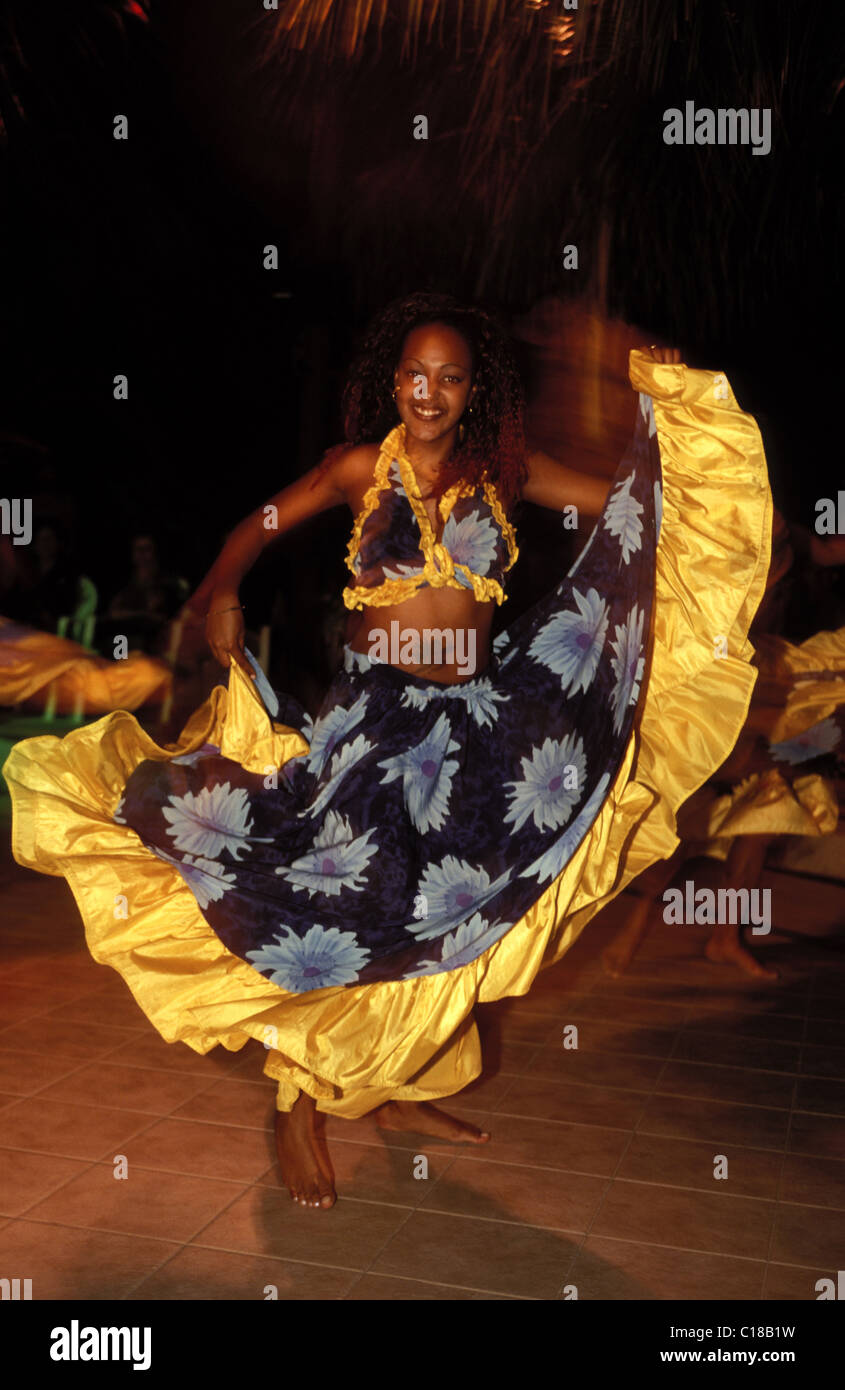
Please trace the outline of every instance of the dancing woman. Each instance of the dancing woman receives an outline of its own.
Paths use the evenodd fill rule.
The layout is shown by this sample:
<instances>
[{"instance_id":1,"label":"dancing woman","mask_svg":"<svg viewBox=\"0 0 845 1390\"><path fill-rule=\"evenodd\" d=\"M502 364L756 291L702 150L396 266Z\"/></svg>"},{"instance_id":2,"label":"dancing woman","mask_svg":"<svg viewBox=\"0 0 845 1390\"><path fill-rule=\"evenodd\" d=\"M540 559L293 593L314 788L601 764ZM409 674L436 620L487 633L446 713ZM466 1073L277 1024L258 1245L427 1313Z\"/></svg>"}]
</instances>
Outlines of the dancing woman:
<instances>
[{"instance_id":1,"label":"dancing woman","mask_svg":"<svg viewBox=\"0 0 845 1390\"><path fill-rule=\"evenodd\" d=\"M296 1202L326 1208L336 1201L331 1167L316 1112L353 1118L375 1111L379 1123L481 1144L490 1137L440 1111L431 1101L458 1092L482 1070L475 1003L526 993L538 971L561 957L592 916L650 864L673 853L678 808L722 762L742 728L754 680L747 630L763 593L769 559L772 509L760 432L738 406L724 374L688 369L673 351L631 353L630 380L640 394L635 437L610 486L525 450L520 386L506 339L489 315L440 296L417 295L387 309L371 331L346 391L346 444L236 527L192 602L207 611L207 639L229 674L170 747L159 747L124 710L60 739L40 738L17 744L4 768L14 803L13 849L18 862L70 880L95 958L116 968L162 1036L204 1053L219 1043L233 1051L255 1037L268 1048L264 1071L277 1081L277 1146L283 1179ZM315 722L292 700L273 691L244 646L238 584L268 542L310 516L343 503L355 519L348 553L350 622L343 662ZM598 519L580 556L548 596L490 643L491 618L518 552L509 514L519 498Z\"/></svg>"}]
</instances>

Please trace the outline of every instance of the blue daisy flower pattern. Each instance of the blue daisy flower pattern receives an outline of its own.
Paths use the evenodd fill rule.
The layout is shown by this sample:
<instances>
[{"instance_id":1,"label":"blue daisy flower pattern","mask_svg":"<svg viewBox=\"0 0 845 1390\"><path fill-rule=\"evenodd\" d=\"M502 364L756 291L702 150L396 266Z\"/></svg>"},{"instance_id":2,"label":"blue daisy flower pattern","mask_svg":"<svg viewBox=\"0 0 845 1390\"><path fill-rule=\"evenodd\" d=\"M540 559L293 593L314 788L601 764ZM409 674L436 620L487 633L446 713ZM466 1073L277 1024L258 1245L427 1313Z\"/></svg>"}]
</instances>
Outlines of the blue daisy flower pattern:
<instances>
[{"instance_id":1,"label":"blue daisy flower pattern","mask_svg":"<svg viewBox=\"0 0 845 1390\"><path fill-rule=\"evenodd\" d=\"M610 782L610 774L605 771L582 809L561 837L557 840L535 861L522 871L522 877L535 876L541 883L556 878L561 874L598 814L607 794Z\"/></svg>"},{"instance_id":2,"label":"blue daisy flower pattern","mask_svg":"<svg viewBox=\"0 0 845 1390\"><path fill-rule=\"evenodd\" d=\"M639 410L646 424L649 438L653 438L656 433L656 423L654 409L653 399L649 396L641 392L639 395Z\"/></svg>"},{"instance_id":3,"label":"blue daisy flower pattern","mask_svg":"<svg viewBox=\"0 0 845 1390\"><path fill-rule=\"evenodd\" d=\"M472 918L462 924L453 932L448 933L443 939L440 959L423 961L414 969L402 977L408 979L423 975L441 973L445 968L456 969L473 961L489 946L500 940L513 923L497 921L490 925L480 913L476 913Z\"/></svg>"},{"instance_id":4,"label":"blue daisy flower pattern","mask_svg":"<svg viewBox=\"0 0 845 1390\"><path fill-rule=\"evenodd\" d=\"M349 984L356 981L361 968L368 960L368 952L358 944L356 934L314 923L302 938L290 928L280 923L281 933L258 950L247 952L247 957L258 970L283 989L297 993Z\"/></svg>"},{"instance_id":5,"label":"blue daisy flower pattern","mask_svg":"<svg viewBox=\"0 0 845 1390\"><path fill-rule=\"evenodd\" d=\"M395 491L396 496L407 499L407 493L403 485L398 460L393 459L388 470L388 477Z\"/></svg>"},{"instance_id":6,"label":"blue daisy flower pattern","mask_svg":"<svg viewBox=\"0 0 845 1390\"><path fill-rule=\"evenodd\" d=\"M438 934L429 924L431 919L451 918L455 915L465 914L490 890L491 876L482 868L476 868L452 855L447 855L439 865L432 863L427 864L420 878L417 891L425 896L427 904L427 918L417 931L418 936Z\"/></svg>"},{"instance_id":7,"label":"blue daisy flower pattern","mask_svg":"<svg viewBox=\"0 0 845 1390\"><path fill-rule=\"evenodd\" d=\"M162 892L192 892L193 907L229 952L291 995L458 971L492 951L560 877L602 816L648 689L647 638L652 622L657 534L663 512L658 434L649 397L641 399L635 437L613 480L610 497L579 556L550 592L499 631L481 673L445 686L347 648L314 721L290 694L254 689L266 712L279 703L278 723L299 730L309 748L269 776L249 772L210 743L192 753L141 762L126 782L113 818L160 860ZM476 575L501 566L505 542L481 491L457 497L442 538L454 560ZM373 528L363 569L417 574L419 528L393 469L381 528ZM833 747L839 735L823 722L817 730L772 750L784 766Z\"/></svg>"},{"instance_id":8,"label":"blue daisy flower pattern","mask_svg":"<svg viewBox=\"0 0 845 1390\"><path fill-rule=\"evenodd\" d=\"M560 677L562 691L586 691L594 679L604 646L609 619L607 605L594 588L585 595L573 588L577 612L559 612L542 628L529 648L529 654Z\"/></svg>"},{"instance_id":9,"label":"blue daisy flower pattern","mask_svg":"<svg viewBox=\"0 0 845 1390\"><path fill-rule=\"evenodd\" d=\"M611 644L614 654L610 664L617 681L613 693L614 728L617 732L621 729L626 710L637 702L644 668L643 645L642 641L644 614L635 604L623 625L616 625L615 638Z\"/></svg>"},{"instance_id":10,"label":"blue daisy flower pattern","mask_svg":"<svg viewBox=\"0 0 845 1390\"><path fill-rule=\"evenodd\" d=\"M374 745L364 734L359 734L356 738L334 754L327 770L324 770L321 789L310 805L300 812L301 816L313 817L321 812L327 804L335 795L342 780L372 749Z\"/></svg>"},{"instance_id":11,"label":"blue daisy flower pattern","mask_svg":"<svg viewBox=\"0 0 845 1390\"><path fill-rule=\"evenodd\" d=\"M452 779L459 766L456 760L448 758L447 754L459 751L460 744L451 738L451 726L444 711L439 717L430 735L418 746L377 764L386 771L382 783L388 783L397 777L402 777L405 806L415 828L422 834L431 828L440 829L446 818Z\"/></svg>"},{"instance_id":12,"label":"blue daisy flower pattern","mask_svg":"<svg viewBox=\"0 0 845 1390\"><path fill-rule=\"evenodd\" d=\"M350 709L346 709L339 705L332 708L317 720L310 739L310 750L307 756L308 770L318 777L334 748L348 736L364 719L367 707L367 695L363 692Z\"/></svg>"},{"instance_id":13,"label":"blue daisy flower pattern","mask_svg":"<svg viewBox=\"0 0 845 1390\"><path fill-rule=\"evenodd\" d=\"M505 816L505 823L512 823L516 832L531 816L537 829L556 828L565 823L581 796L586 774L586 762L582 740L571 734L561 740L546 739L542 746L532 749L531 756L522 759L522 780L507 784L513 787L510 808Z\"/></svg>"},{"instance_id":14,"label":"blue daisy flower pattern","mask_svg":"<svg viewBox=\"0 0 845 1390\"><path fill-rule=\"evenodd\" d=\"M481 677L476 681L448 686L430 686L422 690L408 688L402 698L402 703L406 708L423 709L434 700L444 698L463 701L468 711L479 727L489 727L498 717L497 704L509 700L510 696L495 689L489 678Z\"/></svg>"},{"instance_id":15,"label":"blue daisy flower pattern","mask_svg":"<svg viewBox=\"0 0 845 1390\"><path fill-rule=\"evenodd\" d=\"M599 525L597 522L591 532L584 546L570 568L567 574L568 579L574 578L578 573L581 565L587 556L598 533Z\"/></svg>"},{"instance_id":16,"label":"blue daisy flower pattern","mask_svg":"<svg viewBox=\"0 0 845 1390\"><path fill-rule=\"evenodd\" d=\"M250 848L252 823L248 793L243 787L233 787L228 782L209 788L205 787L196 794L189 791L183 796L171 796L163 812L165 818L170 824L167 834L173 838L174 846L181 851L210 859L217 858L224 848L236 859Z\"/></svg>"},{"instance_id":17,"label":"blue daisy flower pattern","mask_svg":"<svg viewBox=\"0 0 845 1390\"><path fill-rule=\"evenodd\" d=\"M641 518L645 510L631 490L636 477L633 473L622 481L617 483L606 506L604 525L608 531L619 539L621 545L623 563L629 564L632 553L640 549L643 530Z\"/></svg>"},{"instance_id":18,"label":"blue daisy flower pattern","mask_svg":"<svg viewBox=\"0 0 845 1390\"><path fill-rule=\"evenodd\" d=\"M236 874L227 871L219 862L201 857L187 854L179 859L157 848L155 852L159 857L172 863L194 895L200 908L205 910L212 903L218 901L227 890L231 890L236 881Z\"/></svg>"},{"instance_id":19,"label":"blue daisy flower pattern","mask_svg":"<svg viewBox=\"0 0 845 1390\"><path fill-rule=\"evenodd\" d=\"M448 518L443 531L442 543L456 564L464 565L473 573L484 577L497 559L499 531L490 516L480 517L478 510L473 510L459 520L455 520L454 513Z\"/></svg>"},{"instance_id":20,"label":"blue daisy flower pattern","mask_svg":"<svg viewBox=\"0 0 845 1390\"><path fill-rule=\"evenodd\" d=\"M347 817L330 810L326 814L322 827L315 837L311 849L288 867L277 867L275 873L284 876L297 891L307 889L309 897L317 893L333 896L340 894L344 889L360 892L364 888L369 860L378 852L378 844L370 842L376 827L370 827L363 835L355 836Z\"/></svg>"}]
</instances>

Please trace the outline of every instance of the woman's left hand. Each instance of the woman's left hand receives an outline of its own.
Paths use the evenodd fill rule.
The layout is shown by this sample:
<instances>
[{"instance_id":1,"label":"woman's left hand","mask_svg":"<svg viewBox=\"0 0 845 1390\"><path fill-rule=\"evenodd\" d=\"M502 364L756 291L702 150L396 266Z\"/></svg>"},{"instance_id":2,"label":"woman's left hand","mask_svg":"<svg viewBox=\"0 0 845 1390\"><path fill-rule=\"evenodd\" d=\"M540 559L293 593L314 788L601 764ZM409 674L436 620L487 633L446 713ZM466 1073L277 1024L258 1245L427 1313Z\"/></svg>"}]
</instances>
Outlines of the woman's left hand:
<instances>
[{"instance_id":1,"label":"woman's left hand","mask_svg":"<svg viewBox=\"0 0 845 1390\"><path fill-rule=\"evenodd\" d=\"M678 364L682 361L680 349L675 347L669 348L664 348L653 345L649 349L654 360L661 363L674 364Z\"/></svg>"}]
</instances>

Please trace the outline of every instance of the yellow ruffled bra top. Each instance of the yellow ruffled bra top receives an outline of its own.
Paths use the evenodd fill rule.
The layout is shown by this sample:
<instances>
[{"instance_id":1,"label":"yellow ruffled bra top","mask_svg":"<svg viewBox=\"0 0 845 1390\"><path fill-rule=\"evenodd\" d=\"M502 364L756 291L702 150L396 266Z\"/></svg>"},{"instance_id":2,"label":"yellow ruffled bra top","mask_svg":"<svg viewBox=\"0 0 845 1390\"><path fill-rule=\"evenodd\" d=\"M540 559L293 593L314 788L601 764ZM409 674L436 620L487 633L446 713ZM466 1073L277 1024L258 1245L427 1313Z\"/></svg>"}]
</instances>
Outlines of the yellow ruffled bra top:
<instances>
[{"instance_id":1,"label":"yellow ruffled bra top","mask_svg":"<svg viewBox=\"0 0 845 1390\"><path fill-rule=\"evenodd\" d=\"M438 541L405 446L405 425L400 423L383 441L375 468L373 485L367 492L348 547L347 563L355 582L343 591L343 601L349 609L397 604L425 586L471 589L479 601L505 602L504 577L519 556L515 535L493 484L485 480L477 490L459 482L444 493L436 507L443 527Z\"/></svg>"}]
</instances>

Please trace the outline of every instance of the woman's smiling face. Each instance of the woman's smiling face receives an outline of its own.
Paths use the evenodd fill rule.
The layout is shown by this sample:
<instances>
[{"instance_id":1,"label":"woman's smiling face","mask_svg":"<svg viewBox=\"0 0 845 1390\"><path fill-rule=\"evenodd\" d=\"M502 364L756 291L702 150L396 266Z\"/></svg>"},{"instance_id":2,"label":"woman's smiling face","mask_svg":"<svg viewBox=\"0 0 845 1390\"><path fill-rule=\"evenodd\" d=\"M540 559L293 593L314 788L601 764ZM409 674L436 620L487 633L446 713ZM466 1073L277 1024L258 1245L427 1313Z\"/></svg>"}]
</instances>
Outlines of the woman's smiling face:
<instances>
[{"instance_id":1,"label":"woman's smiling face","mask_svg":"<svg viewBox=\"0 0 845 1390\"><path fill-rule=\"evenodd\" d=\"M459 332L441 323L430 323L418 327L409 332L403 343L400 361L394 374L395 398L398 411L409 435L421 442L431 443L456 429L467 406L472 390L472 361L469 345Z\"/></svg>"}]
</instances>

